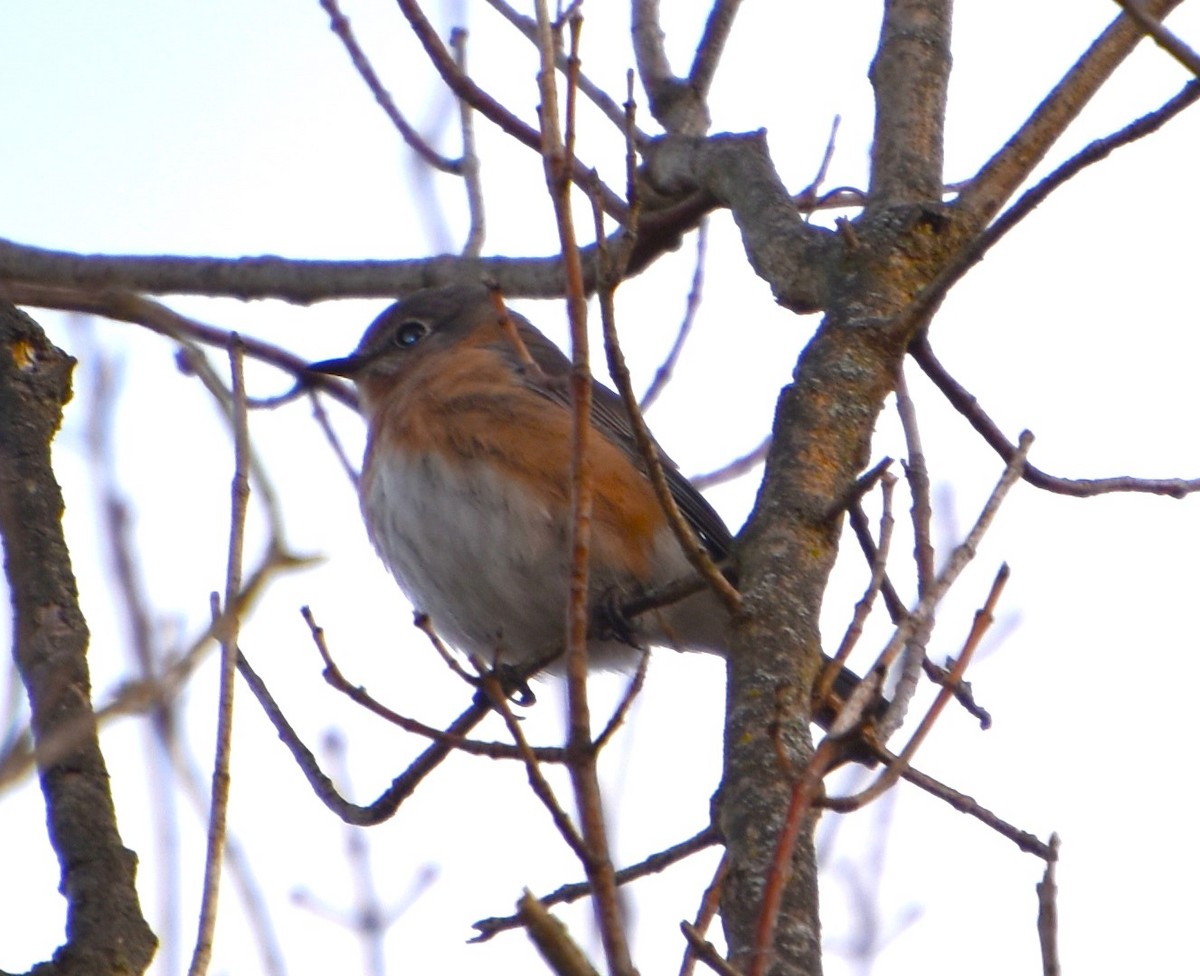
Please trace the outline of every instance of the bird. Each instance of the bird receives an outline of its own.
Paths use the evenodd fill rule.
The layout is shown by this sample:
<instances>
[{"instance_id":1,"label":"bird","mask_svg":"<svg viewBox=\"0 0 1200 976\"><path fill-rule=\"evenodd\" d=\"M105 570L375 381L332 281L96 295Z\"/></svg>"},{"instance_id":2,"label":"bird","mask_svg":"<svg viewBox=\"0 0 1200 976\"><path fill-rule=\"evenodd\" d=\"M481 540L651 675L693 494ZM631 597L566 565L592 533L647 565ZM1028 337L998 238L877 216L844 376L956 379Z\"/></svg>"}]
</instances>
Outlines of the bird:
<instances>
[{"instance_id":1,"label":"bird","mask_svg":"<svg viewBox=\"0 0 1200 976\"><path fill-rule=\"evenodd\" d=\"M427 615L437 635L459 651L487 665L562 671L565 650L570 570L572 411L568 382L571 363L561 350L522 316L504 307L484 284L458 284L415 291L378 314L351 355L310 364L311 372L352 379L368 431L358 493L364 522L377 553L418 612ZM593 488L588 600L589 620L613 619L623 602L695 574L658 501L639 455L626 407L617 393L593 379L589 457ZM610 626L590 626L587 647L590 668L625 671L635 667L648 644L726 655L731 625L729 610L707 586L680 600ZM705 550L719 563L729 559L733 539L725 522L662 450L659 454L671 494Z\"/></svg>"}]
</instances>

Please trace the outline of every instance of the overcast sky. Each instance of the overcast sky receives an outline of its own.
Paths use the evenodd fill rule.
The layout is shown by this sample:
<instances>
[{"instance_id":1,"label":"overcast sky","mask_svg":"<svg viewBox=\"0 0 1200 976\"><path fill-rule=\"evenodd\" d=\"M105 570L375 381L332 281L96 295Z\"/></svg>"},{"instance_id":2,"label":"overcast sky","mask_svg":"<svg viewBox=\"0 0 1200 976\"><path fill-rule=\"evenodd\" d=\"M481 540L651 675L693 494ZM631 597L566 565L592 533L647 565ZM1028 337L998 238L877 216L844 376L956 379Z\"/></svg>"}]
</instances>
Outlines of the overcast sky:
<instances>
[{"instance_id":1,"label":"overcast sky","mask_svg":"<svg viewBox=\"0 0 1200 976\"><path fill-rule=\"evenodd\" d=\"M318 5L265 0L88 4L41 0L0 14L8 51L0 63L0 237L81 252L413 258L461 246L464 206L452 179L414 190L411 158L350 68ZM986 733L951 711L921 753L917 764L1029 831L1063 836L1060 907L1064 964L1077 972L1178 971L1194 957L1192 886L1200 861L1188 775L1196 682L1197 502L1148 497L1059 498L1019 485L944 613L930 651L937 658L956 651L1000 561L1013 566L997 632L971 677L996 726ZM1061 476L1200 476L1196 275L1200 117L1195 108L1150 140L1121 151L1053 196L952 293L933 326L934 348L1010 436L1033 429L1035 463ZM223 585L231 452L222 423L199 383L175 370L171 345L135 327L36 313L58 343L82 360L55 461L67 498L66 526L91 630L94 689L102 702L130 669L122 618L113 601L85 440L99 351L122 378L115 437L116 480L134 507L136 551L165 644L184 644L208 619L208 592ZM292 549L325 557L317 568L280 579L245 626L242 645L310 744L334 726L345 733L354 799L373 799L420 745L358 712L324 685L297 607L311 604L348 674L406 714L445 723L467 699L409 626L409 610L366 542L353 493L302 404L252 418L252 434L284 506ZM514 933L481 947L463 945L474 919L508 912L523 886L542 893L579 876L514 766L457 756L388 823L366 833L381 898L394 905L430 864L439 876L388 933L391 972L528 972L532 949ZM877 913L895 938L877 959L877 973L1035 973L1034 887L1041 865L972 821L904 786L898 793ZM864 185L872 118L867 70L878 31L878 4L746 5L713 92L714 131L765 127L783 179L798 190L816 173L834 114L843 119L826 186ZM755 446L768 429L775 398L817 320L784 313L745 264L731 220L714 217L705 303L675 384L648 418L686 472L706 471ZM357 961L355 941L334 923L287 900L300 887L341 908L354 898L341 827L316 799L241 687L230 820L271 903L289 973L343 971ZM720 772L723 665L714 659L658 653L631 724L608 759L620 862L627 863L702 828ZM947 137L947 179L972 176L1114 14L1111 2L1022 3L960 7ZM184 945L161 951L155 972L174 973L190 947L204 829L184 797L154 792L144 728L127 719L103 738L126 843L140 853L143 906L163 934L162 863L153 822L177 803ZM35 784L0 796L0 969L18 971L49 955L62 937L62 907ZM910 372L939 501L938 540L944 544L973 519L1001 464L916 372ZM480 124L491 253L547 254L557 246L538 159ZM311 308L180 299L172 307L319 358L348 352L382 302L329 303ZM361 1L345 9L400 105L455 152L455 121L393 5ZM646 383L674 337L696 252L694 238L620 292L620 314L639 383ZM702 856L638 888L635 956L644 973L675 971L682 948L677 921L693 914L716 857ZM1086 112L1044 168L1165 101L1187 78L1162 52L1145 45ZM465 4L471 35L469 61L483 84L528 120L537 101L533 50L479 4ZM858 971L841 957L863 908L847 909L850 873L879 840L874 812L853 816L833 838L824 893L830 973ZM584 71L617 94L630 64L622 5L585 5ZM260 967L230 885L218 929L214 972L251 972ZM846 548L821 618L828 645L836 642L867 579L862 561ZM213 729L215 660L186 693L187 730L203 765ZM586 118L579 154L618 184L623 160L605 122ZM663 3L670 51L682 71L702 23L695 4ZM709 494L735 530L750 510L761 470ZM555 742L562 713L551 683L525 719L532 740ZM565 336L561 304L521 305L551 336ZM875 458L904 454L891 411L881 419ZM333 419L357 458L362 422L331 404ZM258 367L248 373L256 396L284 390L287 378ZM1200 26L1194 3L1170 23L1196 45ZM596 679L602 700L620 694L619 678ZM251 563L266 535L253 512ZM887 629L876 621L862 647L877 648ZM565 914L585 934L584 913Z\"/></svg>"}]
</instances>

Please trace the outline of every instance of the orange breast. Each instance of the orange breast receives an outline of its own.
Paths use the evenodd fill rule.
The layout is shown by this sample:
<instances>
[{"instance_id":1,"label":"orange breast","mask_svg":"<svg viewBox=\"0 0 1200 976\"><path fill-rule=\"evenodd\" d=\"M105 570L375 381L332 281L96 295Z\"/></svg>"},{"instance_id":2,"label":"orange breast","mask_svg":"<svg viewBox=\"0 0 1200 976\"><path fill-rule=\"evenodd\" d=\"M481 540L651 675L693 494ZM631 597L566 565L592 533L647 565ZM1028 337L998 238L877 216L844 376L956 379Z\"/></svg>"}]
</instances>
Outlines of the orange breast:
<instances>
[{"instance_id":1,"label":"orange breast","mask_svg":"<svg viewBox=\"0 0 1200 976\"><path fill-rule=\"evenodd\" d=\"M459 345L451 351L425 357L393 389L372 398L369 436L373 448L439 455L451 464L487 464L520 484L565 523L570 511L571 416L568 409L529 388L502 355L484 345ZM626 454L594 428L589 451L594 489L592 550L593 564L647 581L655 537L666 522L648 481Z\"/></svg>"}]
</instances>

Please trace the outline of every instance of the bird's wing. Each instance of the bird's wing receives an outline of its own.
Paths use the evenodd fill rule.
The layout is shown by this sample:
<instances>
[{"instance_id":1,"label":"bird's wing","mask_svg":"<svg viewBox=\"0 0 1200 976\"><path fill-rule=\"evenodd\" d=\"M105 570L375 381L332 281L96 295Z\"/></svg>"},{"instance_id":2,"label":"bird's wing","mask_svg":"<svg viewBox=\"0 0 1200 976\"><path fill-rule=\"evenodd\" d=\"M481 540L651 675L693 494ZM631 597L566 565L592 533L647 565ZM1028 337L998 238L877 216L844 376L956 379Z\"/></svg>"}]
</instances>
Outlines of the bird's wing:
<instances>
[{"instance_id":1,"label":"bird's wing","mask_svg":"<svg viewBox=\"0 0 1200 976\"><path fill-rule=\"evenodd\" d=\"M521 363L515 350L505 350L529 388L570 410L571 402L568 380L571 364L561 350L530 325L514 315L520 336L541 372ZM731 533L719 515L655 442L664 473L673 498L711 556L718 561L727 558L733 545ZM616 392L593 380L592 426L603 436L618 447L641 468L643 463L624 402Z\"/></svg>"}]
</instances>

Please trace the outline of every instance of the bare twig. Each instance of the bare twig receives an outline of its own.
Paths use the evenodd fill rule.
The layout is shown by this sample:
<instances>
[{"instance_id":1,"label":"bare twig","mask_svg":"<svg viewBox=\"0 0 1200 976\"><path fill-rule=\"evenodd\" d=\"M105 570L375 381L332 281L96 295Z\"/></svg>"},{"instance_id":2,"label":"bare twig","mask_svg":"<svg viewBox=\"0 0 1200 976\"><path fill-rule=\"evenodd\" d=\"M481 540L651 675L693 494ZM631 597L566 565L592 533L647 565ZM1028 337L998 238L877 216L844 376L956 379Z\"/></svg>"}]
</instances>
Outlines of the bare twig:
<instances>
[{"instance_id":1,"label":"bare twig","mask_svg":"<svg viewBox=\"0 0 1200 976\"><path fill-rule=\"evenodd\" d=\"M971 215L981 226L989 222L1020 185L1024 182L1065 130L1143 37L1141 29L1122 13L1092 44L1035 109L1027 121L965 186L955 206ZM1149 15L1161 18L1179 4L1180 0L1150 0L1141 7Z\"/></svg>"},{"instance_id":2,"label":"bare twig","mask_svg":"<svg viewBox=\"0 0 1200 976\"><path fill-rule=\"evenodd\" d=\"M355 68L380 106L391 121L407 145L425 162L439 171L456 175L464 175L466 154L464 146L464 157L460 159L451 159L436 152L407 121L397 107L390 93L385 88L351 30L349 19L342 13L336 0L317 0L330 17L330 26L333 32L341 41Z\"/></svg>"},{"instance_id":3,"label":"bare twig","mask_svg":"<svg viewBox=\"0 0 1200 976\"><path fill-rule=\"evenodd\" d=\"M903 779L948 804L955 810L972 817L1012 842L1022 851L1046 860L1052 860L1057 856L1050 847L1030 832L1022 830L1002 819L971 797L957 791L915 768L910 767L901 774ZM897 761L895 755L875 744L874 751L884 763ZM837 799L827 799L823 802L829 809L838 810Z\"/></svg>"},{"instance_id":4,"label":"bare twig","mask_svg":"<svg viewBox=\"0 0 1200 976\"><path fill-rule=\"evenodd\" d=\"M711 881L705 890L694 922L689 925L686 921L682 923L684 933L689 943L681 964L680 976L692 976L696 962L704 950L702 946L695 946L693 937L702 941L705 933L719 910L720 897L725 878L728 872L729 858L725 853L718 864Z\"/></svg>"},{"instance_id":5,"label":"bare twig","mask_svg":"<svg viewBox=\"0 0 1200 976\"><path fill-rule=\"evenodd\" d=\"M562 807L541 770L538 758L525 736L520 724L514 716L500 683L493 673L482 675L482 686L492 706L502 718L515 744L525 766L531 790L546 809L560 835L581 863L587 864L589 860L589 850L583 838Z\"/></svg>"},{"instance_id":6,"label":"bare twig","mask_svg":"<svg viewBox=\"0 0 1200 976\"><path fill-rule=\"evenodd\" d=\"M1200 80L1192 80L1162 106L1103 138L1093 141L1028 190L1007 210L1002 213L968 245L919 293L902 314L912 320L929 316L952 286L983 258L989 249L1031 212L1053 192L1085 168L1104 159L1116 149L1153 133L1200 98ZM971 182L963 186L963 194L970 193Z\"/></svg>"},{"instance_id":7,"label":"bare twig","mask_svg":"<svg viewBox=\"0 0 1200 976\"><path fill-rule=\"evenodd\" d=\"M237 662L239 672L256 697L280 738L292 754L317 797L334 813L348 823L361 826L375 825L389 819L416 788L446 757L491 710L484 702L474 702L442 733L430 745L375 801L366 805L351 804L341 796L332 782L321 770L315 757L299 738L260 678L240 653Z\"/></svg>"},{"instance_id":8,"label":"bare twig","mask_svg":"<svg viewBox=\"0 0 1200 976\"><path fill-rule=\"evenodd\" d=\"M427 54L432 64L446 84L457 97L469 104L513 138L537 152L542 153L542 133L521 120L459 70L451 53L442 42L433 26L425 16L416 0L397 0L398 5ZM572 177L583 186L594 185L601 196L606 212L620 219L625 213L624 201L600 182L593 170L580 164L577 160L571 160ZM543 66L543 71L549 70L553 84L554 54L551 49L549 64Z\"/></svg>"},{"instance_id":9,"label":"bare twig","mask_svg":"<svg viewBox=\"0 0 1200 976\"><path fill-rule=\"evenodd\" d=\"M485 204L480 176L480 161L476 146L472 108L468 102L459 100L460 128L463 147L462 166L470 222L467 238L462 251L463 256L478 257L482 250L486 233ZM466 74L466 46L467 32L460 27L451 32L450 43L459 70Z\"/></svg>"},{"instance_id":10,"label":"bare twig","mask_svg":"<svg viewBox=\"0 0 1200 976\"><path fill-rule=\"evenodd\" d=\"M886 577L886 567L894 525L892 510L892 498L896 477L886 473L882 477L882 511L880 519L879 542L870 561L871 575L865 592L855 606L852 619L834 656L825 664L813 690L814 711L818 711L832 689L837 676L861 635L863 628Z\"/></svg>"},{"instance_id":11,"label":"bare twig","mask_svg":"<svg viewBox=\"0 0 1200 976\"><path fill-rule=\"evenodd\" d=\"M356 465L352 463L340 439L332 427L320 399L314 391L310 391L309 396L313 419L323 434L341 468L357 492L360 475Z\"/></svg>"},{"instance_id":12,"label":"bare twig","mask_svg":"<svg viewBox=\"0 0 1200 976\"><path fill-rule=\"evenodd\" d=\"M1048 858L1042 881L1037 884L1038 907L1037 928L1042 958L1043 976L1059 976L1061 969L1058 950L1058 926L1056 868L1059 839L1057 834L1051 834L1049 846L1053 856Z\"/></svg>"},{"instance_id":13,"label":"bare twig","mask_svg":"<svg viewBox=\"0 0 1200 976\"><path fill-rule=\"evenodd\" d=\"M522 759L518 749L503 743L494 742L490 743L467 739L449 730L442 730L399 714L381 703L360 686L353 685L344 675L334 660L328 647L323 630L316 622L309 607L301 607L301 613L309 627L311 636L324 664L323 677L329 685L372 713L406 731L470 754L496 759ZM550 747L538 750L538 759L543 762L562 762L564 758L562 749ZM479 680L468 674L455 661L455 672L474 686L480 684Z\"/></svg>"},{"instance_id":14,"label":"bare twig","mask_svg":"<svg viewBox=\"0 0 1200 976\"><path fill-rule=\"evenodd\" d=\"M565 125L560 124L555 66L556 42L545 0L535 3L538 31L541 146L547 188L553 205L564 262L571 351L570 387L572 404L570 570L566 658L568 710L567 764L576 800L582 835L581 862L593 890L593 904L601 941L611 976L626 976L634 971L619 902L593 743L587 687L587 641L590 618L588 596L594 484L589 460L593 385L589 362L583 272L571 208L572 175L574 171L575 114L581 21L578 15L570 17L570 51L568 59Z\"/></svg>"},{"instance_id":15,"label":"bare twig","mask_svg":"<svg viewBox=\"0 0 1200 976\"><path fill-rule=\"evenodd\" d=\"M911 518L914 540L914 559L917 570L918 597L924 595L935 579L935 552L931 538L932 504L930 494L930 481L914 404L909 394L902 367L897 370L895 392L898 412L904 433L908 457L904 466L912 497ZM891 722L898 727L916 690L926 653L926 635L920 627L903 649L898 679L892 697Z\"/></svg>"},{"instance_id":16,"label":"bare twig","mask_svg":"<svg viewBox=\"0 0 1200 976\"><path fill-rule=\"evenodd\" d=\"M1116 0L1119 6L1134 20L1140 25L1159 47L1166 51L1182 65L1195 75L1200 76L1200 54L1167 28L1162 22L1145 11L1137 0Z\"/></svg>"},{"instance_id":17,"label":"bare twig","mask_svg":"<svg viewBox=\"0 0 1200 976\"><path fill-rule=\"evenodd\" d=\"M740 972L722 956L711 943L704 939L700 931L688 921L682 921L681 929L688 943L689 954L689 960L696 959L702 961L719 976L741 976Z\"/></svg>"},{"instance_id":18,"label":"bare twig","mask_svg":"<svg viewBox=\"0 0 1200 976\"><path fill-rule=\"evenodd\" d=\"M667 356L656 372L639 405L643 413L648 411L665 387L672 375L684 344L692 329L701 302L707 248L708 228L707 220L703 220L698 228L696 247L696 258L691 285L686 302L685 310L677 335Z\"/></svg>"},{"instance_id":19,"label":"bare twig","mask_svg":"<svg viewBox=\"0 0 1200 976\"><path fill-rule=\"evenodd\" d=\"M922 644L926 643L933 623L933 611L966 566L974 557L979 543L989 527L1008 492L1019 477L1022 464L1033 442L1033 434L1024 431L1017 450L963 542L952 551L945 566L920 599L916 607L897 627L891 639L880 654L872 674L881 675L892 663L902 647L917 636ZM870 681L864 681L852 694L843 711L847 723L853 722L877 691ZM890 706L876 726L883 741L898 727L902 717Z\"/></svg>"},{"instance_id":20,"label":"bare twig","mask_svg":"<svg viewBox=\"0 0 1200 976\"><path fill-rule=\"evenodd\" d=\"M745 474L764 461L770 448L772 438L769 433L760 444L749 452L712 471L691 476L690 480L697 489L702 490L732 480Z\"/></svg>"},{"instance_id":21,"label":"bare twig","mask_svg":"<svg viewBox=\"0 0 1200 976\"><path fill-rule=\"evenodd\" d=\"M1086 497L1113 492L1141 492L1181 498L1200 490L1200 479L1149 479L1124 476L1095 479L1067 479L1052 475L1025 461L1021 470L1021 477L1036 487L1056 493L1078 497ZM1004 435L972 394L954 379L933 353L927 335L920 335L910 347L909 352L927 375L992 448L1007 462L1011 462L1018 449ZM1196 91L1200 95L1200 82Z\"/></svg>"},{"instance_id":22,"label":"bare twig","mask_svg":"<svg viewBox=\"0 0 1200 976\"><path fill-rule=\"evenodd\" d=\"M578 76L579 90L596 105L601 112L620 129L625 130L626 122L622 108L602 89L580 72ZM487 0L488 4L533 43L537 44L537 27L534 19L524 16L503 0ZM555 63L560 73L566 74L567 69L567 55L558 50L555 56ZM649 141L649 136L642 132L635 130L634 137L637 144L642 145Z\"/></svg>"},{"instance_id":23,"label":"bare twig","mask_svg":"<svg viewBox=\"0 0 1200 976\"><path fill-rule=\"evenodd\" d=\"M892 786L909 766L913 756L925 739L952 696L954 687L962 677L978 645L994 618L994 609L1009 575L1008 565L1002 565L995 578L984 606L977 614L968 637L951 673L947 684L941 688L920 724L894 762L890 762L872 784L852 796L836 799L838 811L858 809L875 799Z\"/></svg>"},{"instance_id":24,"label":"bare twig","mask_svg":"<svg viewBox=\"0 0 1200 976\"><path fill-rule=\"evenodd\" d=\"M565 926L551 915L541 903L527 890L518 903L518 916L543 959L555 976L599 976L582 951L569 934Z\"/></svg>"},{"instance_id":25,"label":"bare twig","mask_svg":"<svg viewBox=\"0 0 1200 976\"><path fill-rule=\"evenodd\" d=\"M603 749L623 723L633 703L643 688L650 657L649 653L643 652L640 656L638 666L613 714L604 728L596 738L593 747L597 753Z\"/></svg>"},{"instance_id":26,"label":"bare twig","mask_svg":"<svg viewBox=\"0 0 1200 976\"><path fill-rule=\"evenodd\" d=\"M0 293L21 304L93 313L107 318L136 324L181 342L189 341L227 349L233 333L200 322L175 312L162 304L127 291L112 289L93 291L80 288L25 283L13 284L0 282ZM274 366L297 377L303 376L310 386L321 389L353 409L358 401L347 383L307 372L308 362L285 349L253 338L238 336L245 355Z\"/></svg>"},{"instance_id":27,"label":"bare twig","mask_svg":"<svg viewBox=\"0 0 1200 976\"><path fill-rule=\"evenodd\" d=\"M212 952L224 849L230 781L234 684L239 626L239 596L242 589L243 551L249 494L249 446L243 365L243 348L235 335L228 346L232 380L232 406L235 430L234 444L235 467L232 484L232 506L223 610L219 612L214 593L214 624L217 628L221 646L216 753L213 772L204 877L196 944L189 970L189 976L203 976L207 971Z\"/></svg>"},{"instance_id":28,"label":"bare twig","mask_svg":"<svg viewBox=\"0 0 1200 976\"><path fill-rule=\"evenodd\" d=\"M822 195L817 194L826 177L835 148L837 134L840 127L841 115L835 115L831 125L831 131L817 173L810 184L793 198L799 210L811 212L844 192L845 188L837 188ZM856 202L860 205L865 202L865 195L858 191L851 191L857 195Z\"/></svg>"},{"instance_id":29,"label":"bare twig","mask_svg":"<svg viewBox=\"0 0 1200 976\"><path fill-rule=\"evenodd\" d=\"M611 289L601 288L599 297L606 352L610 373L624 402L638 448L657 498L671 528L690 563L731 612L736 613L740 605L740 595L702 546L676 504L666 480L657 448L641 414L617 336Z\"/></svg>"},{"instance_id":30,"label":"bare twig","mask_svg":"<svg viewBox=\"0 0 1200 976\"><path fill-rule=\"evenodd\" d=\"M709 826L692 837L646 858L642 861L622 869L616 873L617 884L626 884L652 874L658 873L696 853L719 843L719 836L715 828ZM470 941L485 942L500 932L518 927L521 923L517 916L486 918L472 925L479 933ZM562 903L571 903L589 895L592 889L588 881L564 885L539 899L546 906Z\"/></svg>"}]
</instances>

